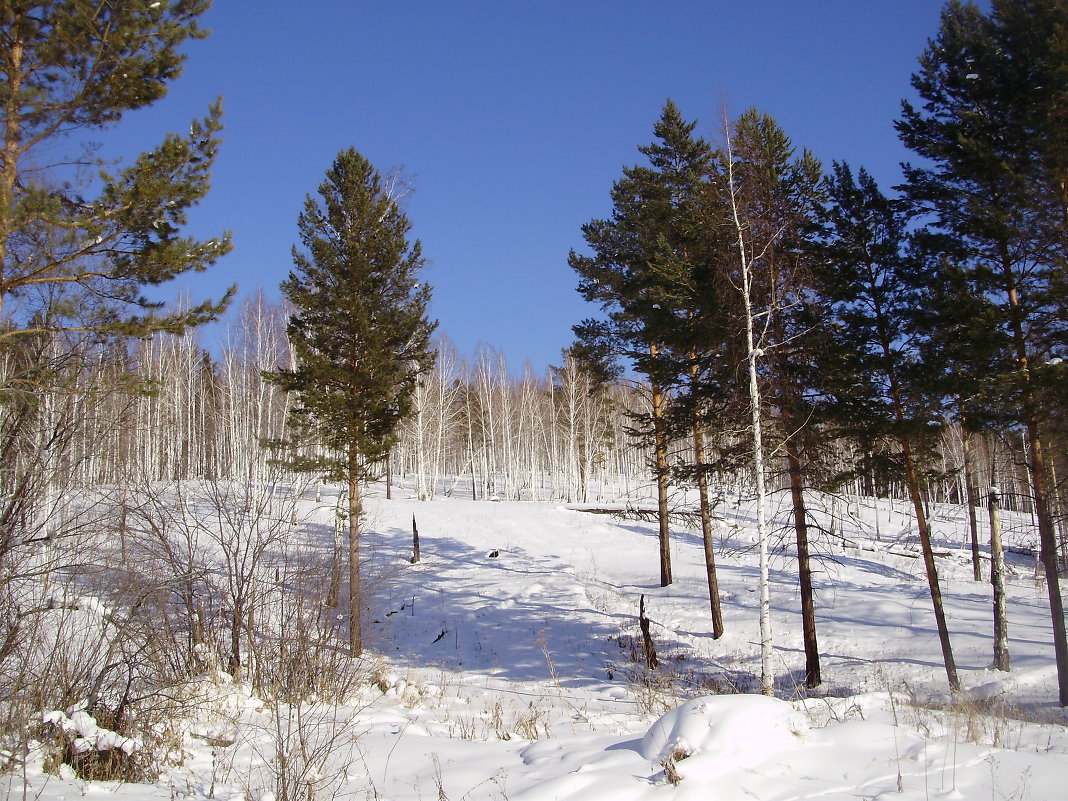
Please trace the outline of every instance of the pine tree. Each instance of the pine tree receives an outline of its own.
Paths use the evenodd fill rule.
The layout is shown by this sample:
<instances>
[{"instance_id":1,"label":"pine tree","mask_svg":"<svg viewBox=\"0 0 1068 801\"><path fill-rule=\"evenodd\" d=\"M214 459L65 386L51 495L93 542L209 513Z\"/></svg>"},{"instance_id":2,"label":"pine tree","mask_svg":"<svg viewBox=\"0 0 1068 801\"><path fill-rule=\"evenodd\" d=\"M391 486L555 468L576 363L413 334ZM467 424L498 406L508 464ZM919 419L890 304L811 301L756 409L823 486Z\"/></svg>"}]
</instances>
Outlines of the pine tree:
<instances>
[{"instance_id":1,"label":"pine tree","mask_svg":"<svg viewBox=\"0 0 1068 801\"><path fill-rule=\"evenodd\" d=\"M190 270L202 271L231 249L228 236L201 241L179 235L188 209L206 194L219 142L221 105L214 104L204 119L193 122L188 136L169 134L161 145L120 170L105 169L86 142L78 151L78 136L115 126L125 113L148 106L166 93L168 83L179 76L185 56L178 49L187 39L205 36L197 21L210 1L87 3L80 0L54 0L50 2L4 2L0 8L0 105L3 129L0 156L0 343L11 343L36 333L88 332L95 336L146 335L158 330L178 331L216 316L228 301L203 303L169 314L156 313L161 304L145 297L145 291Z\"/></svg>"},{"instance_id":2,"label":"pine tree","mask_svg":"<svg viewBox=\"0 0 1068 801\"><path fill-rule=\"evenodd\" d=\"M418 278L425 261L419 241L408 243L410 224L390 186L368 160L352 148L339 153L318 190L318 199L309 195L297 222L302 246L293 250L294 268L281 288L294 310L287 327L297 367L268 374L269 379L297 395L291 419L296 431L292 443L304 445L288 459L294 469L320 473L328 480L343 482L348 492L350 650L354 657L362 652L359 552L360 483L375 475L396 440L398 425L413 412L412 395L419 375L430 369L434 358L428 342L436 324L426 318L431 289Z\"/></svg>"},{"instance_id":3,"label":"pine tree","mask_svg":"<svg viewBox=\"0 0 1068 801\"><path fill-rule=\"evenodd\" d=\"M661 303L655 318L667 372L681 377L665 413L674 438L692 440L693 465L675 468L686 479L697 481L707 589L714 640L724 635L724 626L713 542L712 513L709 484L711 470L706 432L710 416L722 410L725 400L723 349L725 322L728 312L723 283L718 278L716 267L722 242L721 228L715 219L709 180L715 153L705 139L694 136L696 122L686 122L675 105L669 101L653 130L658 141L638 149L648 158L650 169L646 180L662 190L646 200L646 209L661 215L662 223L651 249L648 267L654 280L660 285Z\"/></svg>"},{"instance_id":4,"label":"pine tree","mask_svg":"<svg viewBox=\"0 0 1068 801\"><path fill-rule=\"evenodd\" d=\"M1056 386L1066 380L1063 358L1068 354L1068 287L1064 278L1068 261L1068 201L1065 150L1068 85L1068 5L1062 0L994 0L990 15L954 0L943 11L938 34L922 57L912 84L925 103L918 109L905 102L897 128L903 143L926 161L922 166L906 166L905 191L916 217L927 223L929 243L936 243L944 258L931 262L963 270L973 295L990 299L999 311L995 321L1012 368L991 374L985 384L1026 435L1027 462L1052 617L1060 703L1068 706L1068 646L1059 581L1046 433Z\"/></svg>"},{"instance_id":5,"label":"pine tree","mask_svg":"<svg viewBox=\"0 0 1068 801\"><path fill-rule=\"evenodd\" d=\"M605 310L607 320L587 321L575 328L583 348L607 348L626 360L649 381L651 412L644 423L653 440L654 473L657 480L661 586L672 583L668 516L667 512L669 476L667 453L669 434L668 410L670 389L680 380L680 364L667 352L666 340L677 324L669 280L663 273L680 269L677 259L689 261L685 251L687 234L687 205L698 181L702 181L711 152L706 142L691 135L696 124L684 122L676 105L669 99L653 131L659 141L638 150L649 159L650 165L625 168L624 175L612 188L613 212L611 220L594 220L583 226L583 235L594 256L583 256L572 251L568 263L580 276L579 293Z\"/></svg>"},{"instance_id":6,"label":"pine tree","mask_svg":"<svg viewBox=\"0 0 1068 801\"><path fill-rule=\"evenodd\" d=\"M881 457L886 461L883 470L904 481L913 505L938 632L950 688L960 689L932 546L929 524L921 493L922 468L921 447L939 410L930 374L940 372L931 364L924 364L918 359L919 345L915 310L923 305L922 262L907 251L907 222L900 203L887 198L863 168L855 178L848 165L836 163L829 183L831 196L827 234L816 285L830 312L824 324L834 332L821 361L822 388L826 395L824 419L841 434L858 440L869 464Z\"/></svg>"},{"instance_id":7,"label":"pine tree","mask_svg":"<svg viewBox=\"0 0 1068 801\"><path fill-rule=\"evenodd\" d=\"M227 236L200 241L181 234L189 208L205 196L219 143L220 105L212 105L204 119L193 122L188 136L168 135L158 147L118 166L96 159L89 139L119 124L128 112L146 108L163 96L183 65L182 43L205 34L197 25L209 0L93 2L82 0L5 0L0 3L0 564L0 616L5 622L0 657L47 653L51 646L33 621L50 606L48 572L64 569L83 576L92 550L81 547L85 528L61 512L76 485L95 479L113 428L100 424L130 400L124 337L183 330L219 315L230 296L165 314L148 293L176 276L208 268L231 248ZM30 706L43 702L31 656L26 670L2 671L18 680L0 690L7 700L35 696ZM110 370L96 370L85 356L91 353ZM85 694L92 713L97 691ZM42 541L66 545L41 551Z\"/></svg>"}]
</instances>

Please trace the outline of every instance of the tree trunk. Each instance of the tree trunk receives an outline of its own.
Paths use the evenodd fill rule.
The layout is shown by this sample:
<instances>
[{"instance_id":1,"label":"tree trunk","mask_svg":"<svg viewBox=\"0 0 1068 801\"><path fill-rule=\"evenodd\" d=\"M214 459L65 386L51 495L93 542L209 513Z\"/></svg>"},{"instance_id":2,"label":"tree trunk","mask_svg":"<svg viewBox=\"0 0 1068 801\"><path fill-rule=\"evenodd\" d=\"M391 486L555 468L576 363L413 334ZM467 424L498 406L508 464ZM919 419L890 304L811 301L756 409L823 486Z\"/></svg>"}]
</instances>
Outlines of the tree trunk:
<instances>
[{"instance_id":1,"label":"tree trunk","mask_svg":"<svg viewBox=\"0 0 1068 801\"><path fill-rule=\"evenodd\" d=\"M1031 381L1026 335L1019 311L1020 303L1015 281L1007 254L1003 254L1003 270L1007 280L1009 305L1014 313L1011 317L1016 363L1023 381L1021 420L1026 436L1026 446L1028 451L1027 468L1030 479L1034 511L1039 532L1039 558L1043 567L1046 580L1054 639L1055 658L1057 667L1059 704L1068 707L1068 633L1066 633L1063 602L1060 591L1058 566L1056 534L1049 504L1050 495L1046 485L1045 453L1038 422L1036 390Z\"/></svg>"},{"instance_id":2,"label":"tree trunk","mask_svg":"<svg viewBox=\"0 0 1068 801\"><path fill-rule=\"evenodd\" d=\"M822 683L814 610L814 601L807 521L807 511L804 503L802 469L797 446L791 437L785 444L787 458L797 551L802 615L803 638L806 657L806 688L816 688ZM791 417L784 413L784 421L789 431L792 425Z\"/></svg>"},{"instance_id":3,"label":"tree trunk","mask_svg":"<svg viewBox=\"0 0 1068 801\"><path fill-rule=\"evenodd\" d=\"M708 481L705 469L705 455L703 429L699 410L695 404L693 415L693 432L694 454L698 483L703 547L714 639L719 639L724 632L724 628L712 536L711 514L708 493ZM696 383L697 375L697 365L691 364L691 379Z\"/></svg>"},{"instance_id":4,"label":"tree trunk","mask_svg":"<svg viewBox=\"0 0 1068 801\"><path fill-rule=\"evenodd\" d=\"M978 582L982 580L981 559L979 545L976 509L977 501L975 495L973 469L971 455L971 438L969 434L964 428L964 417L962 413L961 420L962 459L969 519L973 573L973 579Z\"/></svg>"},{"instance_id":5,"label":"tree trunk","mask_svg":"<svg viewBox=\"0 0 1068 801\"><path fill-rule=\"evenodd\" d=\"M241 683L241 633L243 617L240 607L237 603L233 603L231 610L230 652L227 671L235 682Z\"/></svg>"},{"instance_id":6,"label":"tree trunk","mask_svg":"<svg viewBox=\"0 0 1068 801\"><path fill-rule=\"evenodd\" d=\"M926 513L921 495L910 444L907 437L902 436L900 439L905 465L907 489L915 511L925 566L940 643L950 688L954 692L959 692L960 686L951 645L930 537ZM903 418L903 411L900 406L900 402L895 398L899 423Z\"/></svg>"},{"instance_id":7,"label":"tree trunk","mask_svg":"<svg viewBox=\"0 0 1068 801\"><path fill-rule=\"evenodd\" d=\"M753 306L751 294L752 274L744 236L745 229L739 215L733 172L734 157L731 148L729 126L726 126L728 181L729 195L740 260L740 286L743 302L749 389L751 408L751 427L759 552L759 562L761 677L761 693L770 696L774 694L774 678L772 665L773 645L770 615L770 577L767 526L765 512L765 499L766 495L762 439L761 396L758 374L758 361L763 352L756 344Z\"/></svg>"},{"instance_id":8,"label":"tree trunk","mask_svg":"<svg viewBox=\"0 0 1068 801\"><path fill-rule=\"evenodd\" d=\"M1065 527L1064 515L1060 489L1058 482L1055 458L1050 458L1049 463L1049 472L1051 496L1051 513L1055 522L1055 527L1058 531L1060 567L1062 572L1068 569L1068 532Z\"/></svg>"},{"instance_id":9,"label":"tree trunk","mask_svg":"<svg viewBox=\"0 0 1068 801\"><path fill-rule=\"evenodd\" d=\"M941 593L930 535L927 511L920 489L919 480L909 438L904 434L899 434L898 439L904 464L906 487L916 518L927 579L949 686L953 692L959 692L960 688ZM881 326L881 339L879 343L887 363L886 374L889 386L889 397L892 403L895 421L899 427L905 424L906 416L898 374L895 368L890 366L894 364L893 349L885 326Z\"/></svg>"},{"instance_id":10,"label":"tree trunk","mask_svg":"<svg viewBox=\"0 0 1068 801\"><path fill-rule=\"evenodd\" d=\"M339 502L335 508L334 523L334 538L330 571L330 580L324 605L328 608L336 608L339 602L342 580L342 566L344 559L344 540L342 530L340 502L340 497Z\"/></svg>"},{"instance_id":11,"label":"tree trunk","mask_svg":"<svg viewBox=\"0 0 1068 801\"><path fill-rule=\"evenodd\" d=\"M650 670L655 670L659 664L651 634L650 627L650 621L645 612L645 597L643 593L640 597L639 616L639 623L642 636L643 646L643 652L647 668Z\"/></svg>"},{"instance_id":12,"label":"tree trunk","mask_svg":"<svg viewBox=\"0 0 1068 801\"><path fill-rule=\"evenodd\" d=\"M1004 558L1001 539L1001 530L999 509L1000 505L1000 491L995 487L990 487L988 494L988 506L990 526L991 560L991 582L993 586L994 667L998 670L1009 671L1010 665L1008 645L1004 577Z\"/></svg>"},{"instance_id":13,"label":"tree trunk","mask_svg":"<svg viewBox=\"0 0 1068 801\"><path fill-rule=\"evenodd\" d=\"M14 37L8 58L9 70L7 74L9 85L5 113L4 157L0 171L0 242L0 320L3 313L4 301L7 294L4 270L7 264L9 240L14 226L14 211L16 207L14 190L18 177L21 109L18 105L23 77L22 66L24 44L19 37Z\"/></svg>"},{"instance_id":14,"label":"tree trunk","mask_svg":"<svg viewBox=\"0 0 1068 801\"><path fill-rule=\"evenodd\" d=\"M1044 570L1050 607L1054 639L1055 656L1057 667L1059 705L1068 707L1068 638L1066 634L1063 601L1060 593L1056 536L1048 502L1049 496L1046 487L1044 452L1037 426L1031 417L1031 424L1026 426L1030 459L1028 465L1031 476L1035 511L1039 530L1040 550L1039 557Z\"/></svg>"},{"instance_id":15,"label":"tree trunk","mask_svg":"<svg viewBox=\"0 0 1068 801\"><path fill-rule=\"evenodd\" d=\"M349 631L350 656L355 658L362 654L361 601L361 591L359 571L359 516L360 512L359 485L355 463L355 457L350 454L350 460L348 480L349 502L348 517L349 539Z\"/></svg>"},{"instance_id":16,"label":"tree trunk","mask_svg":"<svg viewBox=\"0 0 1068 801\"><path fill-rule=\"evenodd\" d=\"M659 532L659 549L661 586L669 586L672 582L672 576L670 546L670 533L668 513L668 481L667 436L665 429L663 392L659 384L653 380L651 384L656 474ZM651 344L649 348L651 357L655 359L657 355L657 347Z\"/></svg>"},{"instance_id":17,"label":"tree trunk","mask_svg":"<svg viewBox=\"0 0 1068 801\"><path fill-rule=\"evenodd\" d=\"M410 562L413 564L420 562L420 547L419 534L415 515L413 515L412 525L413 537L413 552Z\"/></svg>"}]
</instances>

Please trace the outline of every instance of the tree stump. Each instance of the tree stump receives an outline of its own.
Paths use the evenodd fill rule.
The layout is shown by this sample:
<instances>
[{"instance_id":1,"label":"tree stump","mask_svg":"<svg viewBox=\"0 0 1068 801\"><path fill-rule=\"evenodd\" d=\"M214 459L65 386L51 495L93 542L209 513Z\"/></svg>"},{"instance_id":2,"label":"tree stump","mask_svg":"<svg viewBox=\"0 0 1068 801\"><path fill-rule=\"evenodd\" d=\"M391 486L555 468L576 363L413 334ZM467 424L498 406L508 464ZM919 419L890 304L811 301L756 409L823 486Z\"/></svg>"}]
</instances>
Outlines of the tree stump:
<instances>
[{"instance_id":1,"label":"tree stump","mask_svg":"<svg viewBox=\"0 0 1068 801\"><path fill-rule=\"evenodd\" d=\"M644 594L640 596L639 617L639 623L641 631L643 643L643 651L647 668L651 669L656 669L659 663L655 650L650 631L650 621L645 612L645 603Z\"/></svg>"}]
</instances>

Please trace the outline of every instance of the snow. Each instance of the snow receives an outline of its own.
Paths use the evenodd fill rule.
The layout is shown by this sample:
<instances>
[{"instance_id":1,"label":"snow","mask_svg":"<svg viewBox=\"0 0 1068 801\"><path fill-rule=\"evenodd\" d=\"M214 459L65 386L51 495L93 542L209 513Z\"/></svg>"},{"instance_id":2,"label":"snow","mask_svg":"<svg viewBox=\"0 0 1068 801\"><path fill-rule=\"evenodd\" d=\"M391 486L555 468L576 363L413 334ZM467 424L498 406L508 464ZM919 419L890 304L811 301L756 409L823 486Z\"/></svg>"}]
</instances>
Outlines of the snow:
<instances>
[{"instance_id":1,"label":"snow","mask_svg":"<svg viewBox=\"0 0 1068 801\"><path fill-rule=\"evenodd\" d=\"M808 728L804 719L788 703L771 697L744 695L705 696L689 701L662 716L646 733L642 740L640 751L644 758L661 764L674 755L684 758L705 754L722 762L724 768L748 768L795 745Z\"/></svg>"},{"instance_id":2,"label":"snow","mask_svg":"<svg viewBox=\"0 0 1068 801\"><path fill-rule=\"evenodd\" d=\"M773 540L772 593L777 698L760 696L755 508L735 498L717 509L716 544L727 633L712 640L699 531L672 525L674 585L659 588L655 523L594 514L568 506L452 498L422 503L397 486L389 502L377 487L367 502L364 571L369 592L364 627L370 654L362 665L368 676L344 703L291 706L261 698L220 672L207 673L186 690L193 712L173 727L183 733L182 756L151 785L82 782L68 769L46 775L40 754L19 774L0 777L8 791L50 801L81 795L150 799L281 801L275 780L281 755L303 754L302 776L314 779L316 797L405 801L507 799L514 801L651 801L663 799L896 799L1063 799L1068 769L1068 733L1064 711L1058 706L1048 610L1033 556L1034 532L1027 517L1002 511L1008 555L1010 674L992 670L991 588L970 580L965 509L945 505L931 509L940 571L964 698L949 695L922 568L906 505L859 499L813 512L837 537L820 539L816 607L824 686L816 693L803 692L804 656L787 508L768 505ZM89 747L135 752L140 744L101 727L83 709L50 710L43 719ZM636 615L639 596L644 594L662 667L653 673L643 667ZM302 502L309 536L329 536L336 493L316 505L311 491ZM412 515L418 519L423 560L409 565ZM78 599L82 610L105 611L89 599ZM641 505L620 498L619 509Z\"/></svg>"},{"instance_id":3,"label":"snow","mask_svg":"<svg viewBox=\"0 0 1068 801\"><path fill-rule=\"evenodd\" d=\"M115 732L99 726L96 720L83 709L74 708L67 713L59 710L54 710L43 714L42 721L62 731L72 738L71 744L75 752L83 754L92 751L105 751L115 749L131 755L141 748L141 742L135 738L124 737Z\"/></svg>"}]
</instances>

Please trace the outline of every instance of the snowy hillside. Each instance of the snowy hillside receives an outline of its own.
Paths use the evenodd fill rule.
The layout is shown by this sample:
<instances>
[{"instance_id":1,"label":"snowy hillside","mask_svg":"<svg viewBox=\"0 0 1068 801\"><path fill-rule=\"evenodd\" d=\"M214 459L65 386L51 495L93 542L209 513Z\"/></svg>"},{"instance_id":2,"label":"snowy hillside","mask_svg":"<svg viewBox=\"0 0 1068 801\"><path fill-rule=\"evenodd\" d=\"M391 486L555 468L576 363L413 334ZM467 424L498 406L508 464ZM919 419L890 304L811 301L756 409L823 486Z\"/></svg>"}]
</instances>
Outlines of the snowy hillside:
<instances>
[{"instance_id":1,"label":"snowy hillside","mask_svg":"<svg viewBox=\"0 0 1068 801\"><path fill-rule=\"evenodd\" d=\"M437 799L604 799L1062 799L1068 771L1068 722L1057 701L1046 590L1035 579L1032 530L1025 520L1008 518L1011 674L992 671L991 589L972 581L964 543L963 509L934 508L940 571L964 698L949 696L923 572L904 511L859 502L828 505L817 573L817 624L825 685L806 695L795 564L785 532L775 555L772 594L778 698L759 697L755 536L751 508L723 502L718 509L716 550L727 634L712 640L700 536L680 523L673 527L674 585L659 587L655 523L557 505L448 499L419 503L402 487L387 501L376 487L367 505L364 575L369 588L363 635L371 653L361 662L361 677L344 704L288 705L256 698L218 672L188 690L198 712L174 723L177 760L152 784L87 783L61 767L59 776L46 773L39 754L21 776L3 776L9 794L52 801L82 794L133 799L271 799L311 785L316 798ZM327 493L317 505L309 492L301 502L302 531L314 539L329 531L336 499ZM643 594L661 665L652 672L643 664L637 612ZM412 516L420 531L422 560L410 565Z\"/></svg>"}]
</instances>

